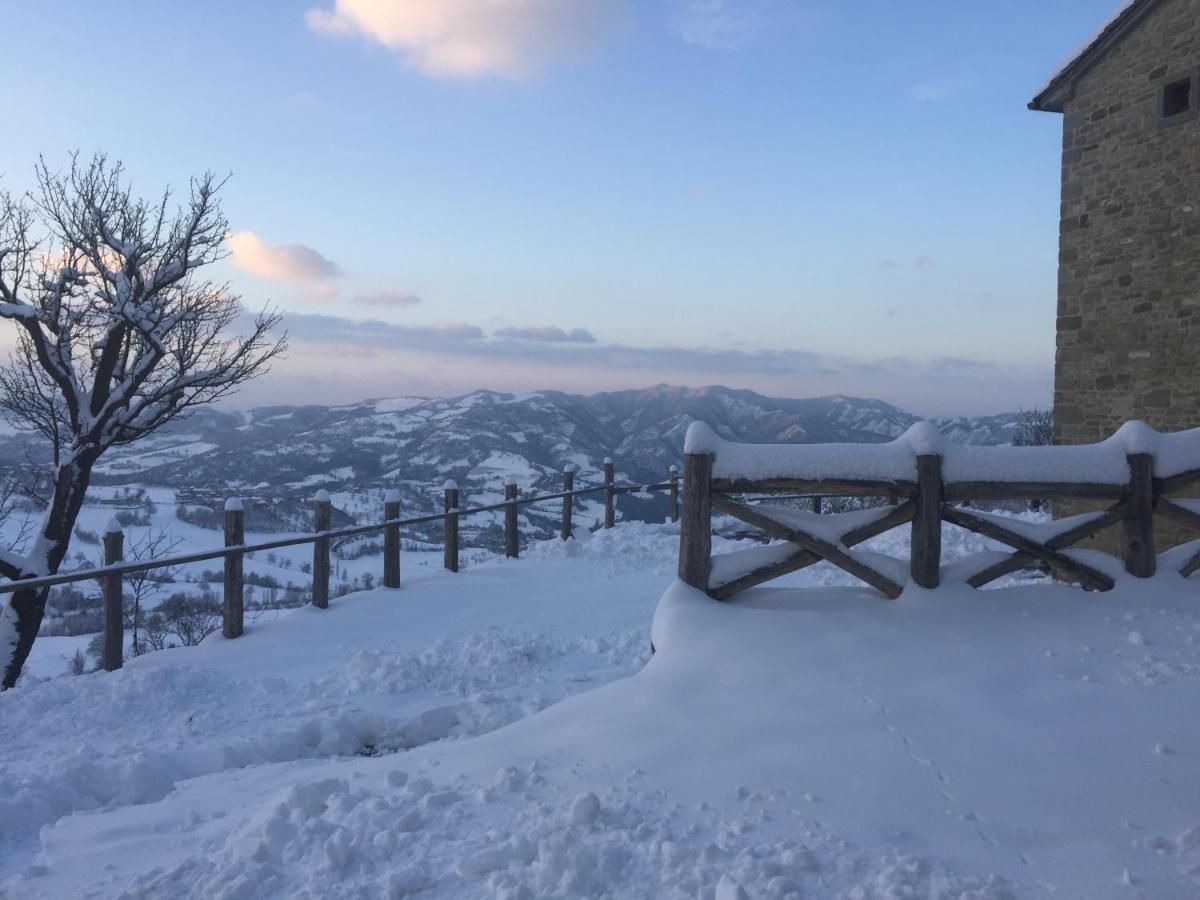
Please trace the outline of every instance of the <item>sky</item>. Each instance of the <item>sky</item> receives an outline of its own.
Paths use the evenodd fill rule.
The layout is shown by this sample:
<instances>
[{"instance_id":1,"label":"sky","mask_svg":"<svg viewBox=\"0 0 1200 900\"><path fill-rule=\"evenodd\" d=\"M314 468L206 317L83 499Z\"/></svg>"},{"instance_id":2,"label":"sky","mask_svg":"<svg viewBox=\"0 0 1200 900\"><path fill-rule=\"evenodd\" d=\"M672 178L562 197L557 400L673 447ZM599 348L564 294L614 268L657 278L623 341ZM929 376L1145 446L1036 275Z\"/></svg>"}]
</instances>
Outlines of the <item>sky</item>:
<instances>
[{"instance_id":1,"label":"sky","mask_svg":"<svg viewBox=\"0 0 1200 900\"><path fill-rule=\"evenodd\" d=\"M251 309L280 308L292 343L288 358L238 396L234 405L352 402L366 397L455 395L479 388L595 392L656 384L723 384L791 398L836 393L883 399L920 414L988 413L1049 404L1053 369L1061 119L1025 107L1050 74L1113 12L1118 0L376 0L0 1L0 102L7 124L0 146L0 188L27 190L39 153L58 166L75 150L120 158L139 192L150 196L206 170L233 175L222 192L231 254L214 268Z\"/></svg>"}]
</instances>

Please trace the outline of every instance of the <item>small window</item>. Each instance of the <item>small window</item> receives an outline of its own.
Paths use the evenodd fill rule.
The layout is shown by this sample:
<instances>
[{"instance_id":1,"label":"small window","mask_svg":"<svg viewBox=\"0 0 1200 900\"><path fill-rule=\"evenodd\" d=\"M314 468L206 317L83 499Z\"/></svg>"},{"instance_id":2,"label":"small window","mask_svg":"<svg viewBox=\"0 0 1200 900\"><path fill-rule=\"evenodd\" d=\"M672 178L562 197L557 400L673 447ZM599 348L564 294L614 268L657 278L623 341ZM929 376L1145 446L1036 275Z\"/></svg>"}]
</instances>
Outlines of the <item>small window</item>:
<instances>
[{"instance_id":1,"label":"small window","mask_svg":"<svg viewBox=\"0 0 1200 900\"><path fill-rule=\"evenodd\" d=\"M1165 127L1195 118L1200 104L1200 73L1194 72L1186 77L1177 77L1164 84L1161 88L1159 110L1159 119L1160 127Z\"/></svg>"},{"instance_id":2,"label":"small window","mask_svg":"<svg viewBox=\"0 0 1200 900\"><path fill-rule=\"evenodd\" d=\"M1185 79L1165 86L1163 90L1163 103L1162 114L1163 118L1170 118L1188 112L1191 108L1192 99L1191 95L1192 79Z\"/></svg>"}]
</instances>

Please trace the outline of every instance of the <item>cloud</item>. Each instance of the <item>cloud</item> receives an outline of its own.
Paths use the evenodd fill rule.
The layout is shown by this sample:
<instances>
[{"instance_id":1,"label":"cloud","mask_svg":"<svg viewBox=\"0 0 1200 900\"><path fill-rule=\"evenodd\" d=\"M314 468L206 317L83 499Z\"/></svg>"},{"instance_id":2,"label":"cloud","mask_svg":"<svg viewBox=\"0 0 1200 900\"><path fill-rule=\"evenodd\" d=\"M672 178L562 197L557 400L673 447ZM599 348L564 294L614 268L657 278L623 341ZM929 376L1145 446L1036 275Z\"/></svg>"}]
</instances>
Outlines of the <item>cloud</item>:
<instances>
[{"instance_id":1,"label":"cloud","mask_svg":"<svg viewBox=\"0 0 1200 900\"><path fill-rule=\"evenodd\" d=\"M419 305L422 301L420 297L410 292L392 289L385 289L376 292L356 295L352 298L352 302L360 305L392 308Z\"/></svg>"},{"instance_id":2,"label":"cloud","mask_svg":"<svg viewBox=\"0 0 1200 900\"><path fill-rule=\"evenodd\" d=\"M672 0L671 26L684 43L707 50L741 50L755 41L763 31L770 17L770 7L775 5L774 0Z\"/></svg>"},{"instance_id":3,"label":"cloud","mask_svg":"<svg viewBox=\"0 0 1200 900\"><path fill-rule=\"evenodd\" d=\"M341 383L345 402L390 391L415 389L414 379L431 378L436 372L442 394L466 391L483 386L499 390L559 388L589 391L641 386L662 381L697 386L719 382L792 397L842 393L888 400L924 414L998 411L1045 403L1051 384L1051 369L953 357L923 360L902 357L862 360L800 349L762 350L697 346L637 346L521 339L496 334L489 339L481 328L465 323L429 326L396 325L379 321L356 321L335 316L288 314L285 321L302 374L315 359L329 360L324 370ZM331 384L321 387L328 397L336 386ZM284 395L273 402L290 402Z\"/></svg>"},{"instance_id":4,"label":"cloud","mask_svg":"<svg viewBox=\"0 0 1200 900\"><path fill-rule=\"evenodd\" d=\"M340 276L342 271L338 265L314 249L301 244L273 245L264 242L251 231L243 231L230 234L226 240L232 255L232 264L248 273L271 280L298 282L320 281Z\"/></svg>"},{"instance_id":5,"label":"cloud","mask_svg":"<svg viewBox=\"0 0 1200 900\"><path fill-rule=\"evenodd\" d=\"M497 330L495 336L503 338L527 341L536 341L554 343L565 343L592 344L596 343L596 339L588 330L577 328L568 332L556 326L539 326L535 327L510 327Z\"/></svg>"},{"instance_id":6,"label":"cloud","mask_svg":"<svg viewBox=\"0 0 1200 900\"><path fill-rule=\"evenodd\" d=\"M326 36L356 36L381 45L400 55L409 66L430 77L468 78L498 76L511 79L528 76L551 61L588 51L622 20L627 10L627 0L333 0L333 8L312 8L304 15L311 30Z\"/></svg>"},{"instance_id":7,"label":"cloud","mask_svg":"<svg viewBox=\"0 0 1200 900\"><path fill-rule=\"evenodd\" d=\"M292 338L307 342L355 346L365 348L404 348L437 351L469 351L486 336L480 327L465 323L449 323L429 325L398 325L375 320L354 320L337 316L292 313L285 316L284 326Z\"/></svg>"},{"instance_id":8,"label":"cloud","mask_svg":"<svg viewBox=\"0 0 1200 900\"><path fill-rule=\"evenodd\" d=\"M922 81L913 85L910 90L910 97L913 102L920 105L942 103L955 98L971 90L975 83L974 77L953 76Z\"/></svg>"}]
</instances>

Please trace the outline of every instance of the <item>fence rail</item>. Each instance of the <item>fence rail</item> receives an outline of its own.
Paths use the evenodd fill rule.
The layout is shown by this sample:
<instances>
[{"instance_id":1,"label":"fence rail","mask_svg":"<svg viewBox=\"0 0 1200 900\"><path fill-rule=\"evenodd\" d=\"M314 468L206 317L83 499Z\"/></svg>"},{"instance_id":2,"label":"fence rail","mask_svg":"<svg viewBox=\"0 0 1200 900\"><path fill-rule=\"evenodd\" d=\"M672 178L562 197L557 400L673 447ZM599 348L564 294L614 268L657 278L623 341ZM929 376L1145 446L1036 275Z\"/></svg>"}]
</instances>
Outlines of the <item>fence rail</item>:
<instances>
[{"instance_id":1,"label":"fence rail","mask_svg":"<svg viewBox=\"0 0 1200 900\"><path fill-rule=\"evenodd\" d=\"M714 463L724 446L732 447L735 458L742 445L723 445L718 451L685 452L680 550L677 574L687 583L722 601L747 589L825 560L895 599L908 578L923 588L938 588L941 578L941 529L944 521L1008 546L1010 554L965 577L966 583L978 588L1012 572L1038 564L1060 578L1097 590L1110 590L1116 582L1101 560L1068 555L1067 549L1109 527L1120 527L1120 560L1126 572L1141 579L1154 575L1159 561L1155 551L1154 516L1200 531L1200 511L1169 495L1200 485L1200 468L1189 468L1158 478L1152 452L1126 452L1123 458L1129 475L1122 484L1043 479L1027 481L950 480L943 476L943 457L937 453L914 453L915 478L806 477L803 447L797 447L793 463L800 474L787 477L714 476ZM966 508L976 501L1075 499L1114 501L1108 508L1036 526ZM889 497L892 506L817 519L813 514L750 501L743 495L785 495L796 494ZM785 543L779 547L712 556L712 512L726 513ZM852 552L853 546L906 523L911 527L910 555L907 561ZM1179 569L1184 578L1200 570L1199 551ZM1052 453L1078 448L1042 448Z\"/></svg>"},{"instance_id":2,"label":"fence rail","mask_svg":"<svg viewBox=\"0 0 1200 900\"><path fill-rule=\"evenodd\" d=\"M561 499L561 540L571 539L574 529L573 515L576 498L604 494L603 528L613 528L617 495L666 492L671 522L679 520L680 477L677 468L671 465L668 480L649 484L616 484L612 460L605 460L603 484L574 488L574 470L569 465L563 472L563 491L521 497L516 481L505 482L503 502L461 508L457 483L448 480L443 487L443 511L403 519L399 493L390 490L385 496L382 522L331 529L332 502L327 492L319 491L314 500L314 532L307 534L253 543L245 542L245 510L241 498L229 498L224 507L224 547L150 560L123 560L124 533L114 517L103 538L104 566L1 582L0 596L22 590L39 589L87 581L101 582L104 614L104 636L101 666L109 672L121 667L123 658L123 578L131 574L218 559L224 560L222 632L227 639L238 639L244 632L244 559L247 554L311 544L314 552L312 606L328 608L331 546L335 540L373 533L383 532L383 587L400 588L400 528L442 521L445 527L444 567L453 573L459 570L460 536L458 526L462 517L504 511L505 557L516 558L520 552L519 508Z\"/></svg>"}]
</instances>

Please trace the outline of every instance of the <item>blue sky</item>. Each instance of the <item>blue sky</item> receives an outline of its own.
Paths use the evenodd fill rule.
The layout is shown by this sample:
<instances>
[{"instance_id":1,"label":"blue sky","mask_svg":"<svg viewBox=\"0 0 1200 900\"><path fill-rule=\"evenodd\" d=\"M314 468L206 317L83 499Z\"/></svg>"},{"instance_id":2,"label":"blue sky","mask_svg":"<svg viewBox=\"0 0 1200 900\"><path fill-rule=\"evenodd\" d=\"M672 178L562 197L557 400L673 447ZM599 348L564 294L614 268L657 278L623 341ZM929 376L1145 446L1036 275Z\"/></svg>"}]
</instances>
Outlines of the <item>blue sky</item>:
<instances>
[{"instance_id":1,"label":"blue sky","mask_svg":"<svg viewBox=\"0 0 1200 900\"><path fill-rule=\"evenodd\" d=\"M983 412L1048 403L1053 360L1060 119L1024 108L1049 73L1112 13L1116 0L1010 0L1005 2L777 0L305 0L299 2L13 2L5 4L0 91L8 125L0 150L0 185L26 189L39 152L55 163L75 149L120 157L140 190L149 194L205 169L233 172L223 198L238 251L220 267L253 310L271 302L286 310L293 354L238 402L341 402L369 396L451 394L476 388L598 390L656 383L721 383L789 396L842 393L876 396L922 413Z\"/></svg>"}]
</instances>

